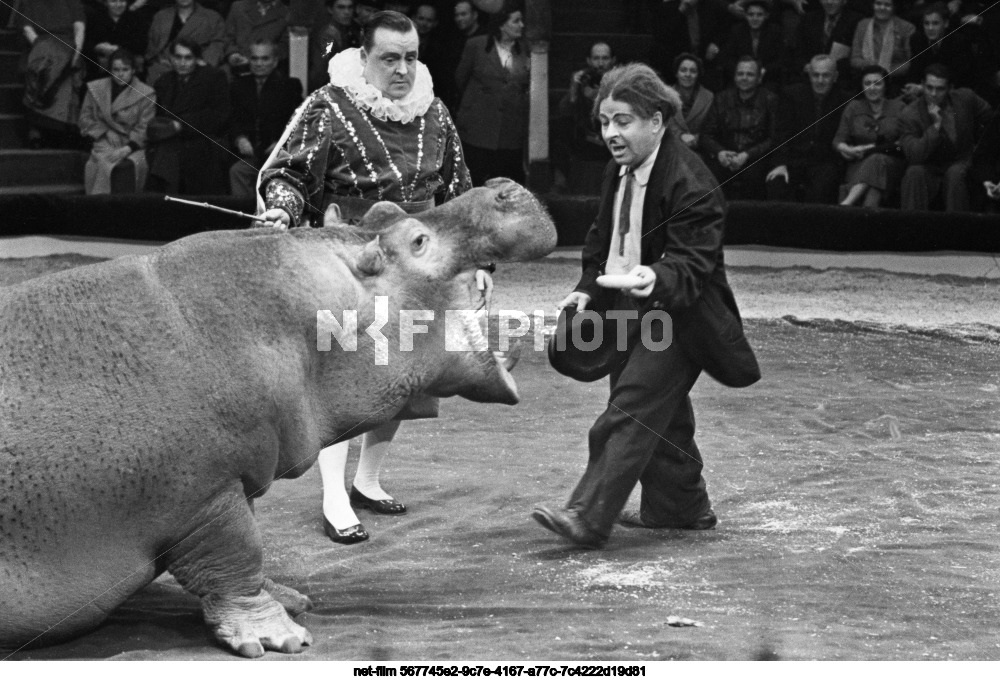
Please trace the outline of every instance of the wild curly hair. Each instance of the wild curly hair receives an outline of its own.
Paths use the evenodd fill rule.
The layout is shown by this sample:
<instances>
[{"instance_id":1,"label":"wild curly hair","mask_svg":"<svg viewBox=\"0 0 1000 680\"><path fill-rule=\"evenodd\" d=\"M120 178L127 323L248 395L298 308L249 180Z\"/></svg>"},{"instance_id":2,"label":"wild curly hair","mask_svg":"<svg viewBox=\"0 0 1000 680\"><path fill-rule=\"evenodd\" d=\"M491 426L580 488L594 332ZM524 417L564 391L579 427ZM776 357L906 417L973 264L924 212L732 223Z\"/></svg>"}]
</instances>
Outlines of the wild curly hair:
<instances>
[{"instance_id":1,"label":"wild curly hair","mask_svg":"<svg viewBox=\"0 0 1000 680\"><path fill-rule=\"evenodd\" d=\"M601 103L606 99L611 98L630 105L639 116L648 119L653 117L657 111L661 112L664 123L683 107L679 94L672 88L666 85L651 67L641 63L631 63L610 69L603 77L593 107L593 116L598 117Z\"/></svg>"}]
</instances>

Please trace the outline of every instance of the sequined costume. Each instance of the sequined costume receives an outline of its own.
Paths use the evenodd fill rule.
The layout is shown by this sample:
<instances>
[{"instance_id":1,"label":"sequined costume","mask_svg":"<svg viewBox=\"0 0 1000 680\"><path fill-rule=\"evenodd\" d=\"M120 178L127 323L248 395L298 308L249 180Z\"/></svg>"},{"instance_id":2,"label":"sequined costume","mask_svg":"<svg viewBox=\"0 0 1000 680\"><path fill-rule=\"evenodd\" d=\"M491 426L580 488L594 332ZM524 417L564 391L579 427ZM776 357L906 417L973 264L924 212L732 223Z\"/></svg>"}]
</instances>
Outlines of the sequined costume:
<instances>
[{"instance_id":1,"label":"sequined costume","mask_svg":"<svg viewBox=\"0 0 1000 680\"><path fill-rule=\"evenodd\" d=\"M338 196L416 205L432 200L438 205L467 191L472 186L458 134L448 111L439 98L434 97L429 76L421 63L412 93L400 101L388 100L363 80L357 48L341 52L331 60L331 82L311 94L290 122L282 148L277 150L261 172L259 191L266 208L284 208L292 218L293 227L308 219L314 224Z\"/></svg>"}]
</instances>

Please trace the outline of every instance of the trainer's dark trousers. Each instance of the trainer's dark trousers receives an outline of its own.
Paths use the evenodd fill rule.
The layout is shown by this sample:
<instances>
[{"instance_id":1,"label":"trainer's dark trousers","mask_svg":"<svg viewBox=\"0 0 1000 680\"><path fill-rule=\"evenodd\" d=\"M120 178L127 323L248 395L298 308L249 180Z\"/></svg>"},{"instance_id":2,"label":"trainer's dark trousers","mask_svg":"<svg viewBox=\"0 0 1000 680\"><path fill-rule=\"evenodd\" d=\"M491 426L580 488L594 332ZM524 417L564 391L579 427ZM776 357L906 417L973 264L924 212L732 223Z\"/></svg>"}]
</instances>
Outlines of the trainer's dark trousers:
<instances>
[{"instance_id":1,"label":"trainer's dark trousers","mask_svg":"<svg viewBox=\"0 0 1000 680\"><path fill-rule=\"evenodd\" d=\"M702 459L694 440L695 424L689 393L702 370L674 343L662 351L651 350L641 341L640 320L628 321L628 343L610 377L611 394L607 408L589 431L589 458L586 470L566 505L577 511L582 521L595 532L606 537L637 483L642 485L640 512L643 520L660 525L681 527L690 523L710 508L710 503L702 474ZM615 341L617 329L613 322L606 321L605 338ZM623 294L617 308L635 307ZM652 338L660 339L657 322Z\"/></svg>"}]
</instances>

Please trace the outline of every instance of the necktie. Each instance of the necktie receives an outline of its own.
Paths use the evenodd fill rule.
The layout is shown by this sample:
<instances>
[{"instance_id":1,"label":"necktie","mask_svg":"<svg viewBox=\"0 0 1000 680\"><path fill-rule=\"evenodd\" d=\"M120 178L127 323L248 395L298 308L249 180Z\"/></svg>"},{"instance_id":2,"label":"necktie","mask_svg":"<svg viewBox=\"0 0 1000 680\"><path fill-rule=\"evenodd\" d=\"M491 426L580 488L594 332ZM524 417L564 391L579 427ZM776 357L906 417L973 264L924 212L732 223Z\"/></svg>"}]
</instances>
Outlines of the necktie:
<instances>
[{"instance_id":1,"label":"necktie","mask_svg":"<svg viewBox=\"0 0 1000 680\"><path fill-rule=\"evenodd\" d=\"M824 30L825 40L829 41L831 37L834 24L833 20L828 16L824 22Z\"/></svg>"},{"instance_id":2,"label":"necktie","mask_svg":"<svg viewBox=\"0 0 1000 680\"><path fill-rule=\"evenodd\" d=\"M625 174L624 179L625 183L619 215L619 255L623 257L626 237L630 229L630 217L632 197L632 183L633 173L630 171Z\"/></svg>"}]
</instances>

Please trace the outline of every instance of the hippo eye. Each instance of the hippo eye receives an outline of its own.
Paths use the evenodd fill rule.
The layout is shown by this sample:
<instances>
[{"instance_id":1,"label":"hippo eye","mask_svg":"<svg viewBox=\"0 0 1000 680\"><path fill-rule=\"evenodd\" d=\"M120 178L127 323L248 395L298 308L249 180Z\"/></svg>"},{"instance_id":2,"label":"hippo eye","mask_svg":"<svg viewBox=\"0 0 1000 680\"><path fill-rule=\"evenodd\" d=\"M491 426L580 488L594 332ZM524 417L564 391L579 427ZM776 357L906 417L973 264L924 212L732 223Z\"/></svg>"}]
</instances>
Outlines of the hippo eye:
<instances>
[{"instance_id":1,"label":"hippo eye","mask_svg":"<svg viewBox=\"0 0 1000 680\"><path fill-rule=\"evenodd\" d=\"M424 234L420 234L413 239L411 243L411 249L414 255L419 255L425 250L430 240L428 235Z\"/></svg>"}]
</instances>

